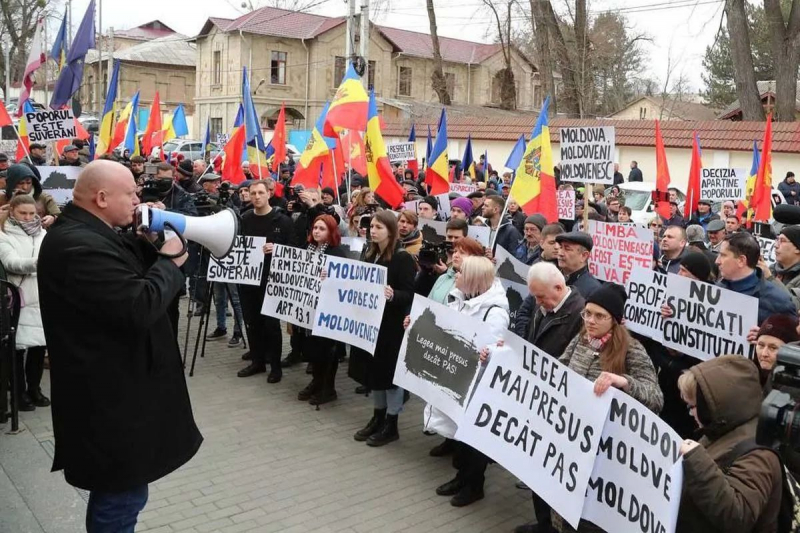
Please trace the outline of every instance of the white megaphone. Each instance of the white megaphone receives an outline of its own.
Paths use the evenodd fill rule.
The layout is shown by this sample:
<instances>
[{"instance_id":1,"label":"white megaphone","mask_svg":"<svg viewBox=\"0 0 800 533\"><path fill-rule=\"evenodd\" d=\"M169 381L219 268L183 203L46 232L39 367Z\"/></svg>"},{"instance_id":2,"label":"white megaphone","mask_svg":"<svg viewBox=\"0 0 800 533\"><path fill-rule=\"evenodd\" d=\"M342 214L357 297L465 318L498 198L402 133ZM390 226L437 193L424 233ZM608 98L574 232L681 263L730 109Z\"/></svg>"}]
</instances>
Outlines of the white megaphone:
<instances>
[{"instance_id":1,"label":"white megaphone","mask_svg":"<svg viewBox=\"0 0 800 533\"><path fill-rule=\"evenodd\" d=\"M229 208L210 216L202 217L193 217L140 205L136 212L136 228L143 233L164 231L166 229L174 231L184 243L187 239L202 245L208 249L214 257L220 258L228 254L233 247L235 238L238 233L239 222L235 213Z\"/></svg>"}]
</instances>

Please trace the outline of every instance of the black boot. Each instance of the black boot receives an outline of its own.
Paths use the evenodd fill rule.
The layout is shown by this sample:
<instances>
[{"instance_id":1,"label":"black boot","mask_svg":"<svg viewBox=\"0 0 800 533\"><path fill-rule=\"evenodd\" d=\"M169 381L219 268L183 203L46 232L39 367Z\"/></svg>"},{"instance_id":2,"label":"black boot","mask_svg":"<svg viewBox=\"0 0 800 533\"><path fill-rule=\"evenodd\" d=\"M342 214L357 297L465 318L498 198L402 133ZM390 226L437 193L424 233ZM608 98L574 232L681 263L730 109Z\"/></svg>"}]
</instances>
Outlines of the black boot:
<instances>
[{"instance_id":1,"label":"black boot","mask_svg":"<svg viewBox=\"0 0 800 533\"><path fill-rule=\"evenodd\" d=\"M319 390L321 384L315 376L310 383L303 389L299 392L297 397L299 401L307 401L313 397Z\"/></svg>"},{"instance_id":2,"label":"black boot","mask_svg":"<svg viewBox=\"0 0 800 533\"><path fill-rule=\"evenodd\" d=\"M19 395L18 406L18 410L21 412L28 412L33 411L37 408L27 393L23 393Z\"/></svg>"},{"instance_id":3,"label":"black boot","mask_svg":"<svg viewBox=\"0 0 800 533\"><path fill-rule=\"evenodd\" d=\"M376 433L369 437L366 444L373 447L379 447L399 439L398 426L398 415L387 415L383 425L379 432Z\"/></svg>"},{"instance_id":4,"label":"black boot","mask_svg":"<svg viewBox=\"0 0 800 533\"><path fill-rule=\"evenodd\" d=\"M50 399L43 395L40 387L35 389L29 389L28 394L32 403L38 407L46 407L51 405Z\"/></svg>"},{"instance_id":5,"label":"black boot","mask_svg":"<svg viewBox=\"0 0 800 533\"><path fill-rule=\"evenodd\" d=\"M365 427L355 433L354 438L355 440L360 442L367 441L371 436L379 431L382 427L386 418L386 409L374 409L374 413L373 416Z\"/></svg>"},{"instance_id":6,"label":"black boot","mask_svg":"<svg viewBox=\"0 0 800 533\"><path fill-rule=\"evenodd\" d=\"M443 457L452 454L455 450L455 445L456 441L452 439L446 438L443 442L433 448L429 451L429 455L433 457Z\"/></svg>"},{"instance_id":7,"label":"black boot","mask_svg":"<svg viewBox=\"0 0 800 533\"><path fill-rule=\"evenodd\" d=\"M462 488L456 495L451 498L450 502L453 507L463 507L480 500L484 498L483 488L475 488L468 485Z\"/></svg>"},{"instance_id":8,"label":"black boot","mask_svg":"<svg viewBox=\"0 0 800 533\"><path fill-rule=\"evenodd\" d=\"M318 362L314 365L314 376L321 381L321 387L310 397L310 405L321 405L336 400L338 396L335 387L335 378L338 368L339 362L335 355L331 355L324 363Z\"/></svg>"}]
</instances>

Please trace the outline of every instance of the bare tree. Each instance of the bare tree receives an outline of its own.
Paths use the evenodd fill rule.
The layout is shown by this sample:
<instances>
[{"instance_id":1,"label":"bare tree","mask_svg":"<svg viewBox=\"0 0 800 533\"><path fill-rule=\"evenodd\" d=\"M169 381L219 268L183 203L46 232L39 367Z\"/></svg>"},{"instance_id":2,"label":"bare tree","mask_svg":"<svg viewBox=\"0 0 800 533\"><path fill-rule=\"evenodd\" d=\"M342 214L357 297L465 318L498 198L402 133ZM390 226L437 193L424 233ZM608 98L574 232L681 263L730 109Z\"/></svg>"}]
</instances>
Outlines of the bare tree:
<instances>
[{"instance_id":1,"label":"bare tree","mask_svg":"<svg viewBox=\"0 0 800 533\"><path fill-rule=\"evenodd\" d=\"M776 114L775 119L779 121L794 121L796 110L798 68L800 64L800 0L793 0L790 9L787 22L784 21L780 0L764 0L764 9L771 33L772 53L774 64L776 87Z\"/></svg>"},{"instance_id":2,"label":"bare tree","mask_svg":"<svg viewBox=\"0 0 800 533\"><path fill-rule=\"evenodd\" d=\"M46 0L0 0L0 14L3 20L0 26L0 77L4 80L6 69L10 69L10 79L19 81L23 75L28 52L27 47L33 37L39 17L45 16L45 11L48 6ZM9 52L10 64L6 65L2 48L9 45Z\"/></svg>"},{"instance_id":3,"label":"bare tree","mask_svg":"<svg viewBox=\"0 0 800 533\"><path fill-rule=\"evenodd\" d=\"M434 69L431 77L432 81L432 87L437 94L439 100L442 105L451 105L451 97L448 93L446 79L443 73L443 63L438 35L436 17L433 2L433 0L426 0L434 58Z\"/></svg>"},{"instance_id":4,"label":"bare tree","mask_svg":"<svg viewBox=\"0 0 800 533\"><path fill-rule=\"evenodd\" d=\"M493 15L497 26L497 33L503 55L504 63L504 68L497 72L495 76L499 80L500 86L500 107L504 109L511 110L516 108L516 91L515 80L512 65L511 32L512 8L515 0L503 0L504 6L496 6L502 2L495 0L483 0L484 5L489 8ZM502 21L498 7L505 7L505 17Z\"/></svg>"},{"instance_id":5,"label":"bare tree","mask_svg":"<svg viewBox=\"0 0 800 533\"><path fill-rule=\"evenodd\" d=\"M551 53L551 40L546 22L541 0L530 0L531 14L531 22L534 34L538 62L537 66L540 76L542 91L545 99L548 95L551 98L549 110L550 114L554 116L557 112L557 98L554 74L554 62Z\"/></svg>"},{"instance_id":6,"label":"bare tree","mask_svg":"<svg viewBox=\"0 0 800 533\"><path fill-rule=\"evenodd\" d=\"M725 14L726 12L728 34L736 37L731 39L731 57L734 69L734 80L744 120L761 121L765 118L757 86L751 48L747 17L745 9L745 0L726 0ZM797 63L795 63L795 75L797 70Z\"/></svg>"},{"instance_id":7,"label":"bare tree","mask_svg":"<svg viewBox=\"0 0 800 533\"><path fill-rule=\"evenodd\" d=\"M581 116L580 107L579 83L573 61L570 55L566 40L563 33L559 19L554 10L550 0L530 0L538 2L544 15L543 19L554 48L563 83L563 90L560 109L573 116Z\"/></svg>"}]
</instances>

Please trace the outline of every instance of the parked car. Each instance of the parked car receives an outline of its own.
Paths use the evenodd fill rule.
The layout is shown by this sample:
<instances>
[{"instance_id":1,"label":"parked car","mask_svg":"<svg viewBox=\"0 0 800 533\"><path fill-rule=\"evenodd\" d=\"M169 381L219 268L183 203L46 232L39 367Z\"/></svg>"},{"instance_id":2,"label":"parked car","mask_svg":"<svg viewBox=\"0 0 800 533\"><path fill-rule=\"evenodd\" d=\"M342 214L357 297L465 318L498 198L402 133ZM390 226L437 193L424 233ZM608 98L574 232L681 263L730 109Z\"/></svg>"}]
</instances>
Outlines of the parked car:
<instances>
[{"instance_id":1,"label":"parked car","mask_svg":"<svg viewBox=\"0 0 800 533\"><path fill-rule=\"evenodd\" d=\"M78 119L81 124L87 132L91 133L95 133L99 132L100 120L97 116L84 114L79 117Z\"/></svg>"},{"instance_id":2,"label":"parked car","mask_svg":"<svg viewBox=\"0 0 800 533\"><path fill-rule=\"evenodd\" d=\"M180 154L185 158L191 160L201 159L204 157L203 150L203 145L201 140L191 140L175 139L163 144L163 148L167 154ZM212 158L216 157L221 151L221 147L215 143L210 143L211 149L210 153ZM151 153L151 157L158 157L160 153L160 147L155 147Z\"/></svg>"},{"instance_id":3,"label":"parked car","mask_svg":"<svg viewBox=\"0 0 800 533\"><path fill-rule=\"evenodd\" d=\"M627 182L618 185L624 198L624 205L632 209L631 221L645 226L654 215L654 205L652 197L655 187L655 182ZM679 205L683 205L685 198L685 193L682 187L674 187L678 192ZM612 187L608 187L605 192L607 197L610 192Z\"/></svg>"}]
</instances>

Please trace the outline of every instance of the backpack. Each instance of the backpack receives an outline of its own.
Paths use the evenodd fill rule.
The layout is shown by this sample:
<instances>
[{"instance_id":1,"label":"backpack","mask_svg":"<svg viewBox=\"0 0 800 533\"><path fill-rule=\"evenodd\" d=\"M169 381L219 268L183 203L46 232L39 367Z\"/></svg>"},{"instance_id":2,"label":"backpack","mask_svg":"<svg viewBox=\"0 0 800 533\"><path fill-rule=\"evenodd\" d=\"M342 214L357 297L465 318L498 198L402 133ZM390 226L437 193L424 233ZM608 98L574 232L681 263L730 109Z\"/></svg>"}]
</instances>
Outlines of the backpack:
<instances>
[{"instance_id":1,"label":"backpack","mask_svg":"<svg viewBox=\"0 0 800 533\"><path fill-rule=\"evenodd\" d=\"M778 517L777 533L800 533L800 485L786 467L779 451L773 448L757 444L754 439L748 439L740 442L717 463L724 473L728 474L731 466L738 458L757 450L769 450L777 456L780 462L782 474L782 494Z\"/></svg>"}]
</instances>

